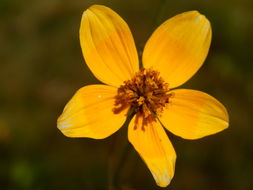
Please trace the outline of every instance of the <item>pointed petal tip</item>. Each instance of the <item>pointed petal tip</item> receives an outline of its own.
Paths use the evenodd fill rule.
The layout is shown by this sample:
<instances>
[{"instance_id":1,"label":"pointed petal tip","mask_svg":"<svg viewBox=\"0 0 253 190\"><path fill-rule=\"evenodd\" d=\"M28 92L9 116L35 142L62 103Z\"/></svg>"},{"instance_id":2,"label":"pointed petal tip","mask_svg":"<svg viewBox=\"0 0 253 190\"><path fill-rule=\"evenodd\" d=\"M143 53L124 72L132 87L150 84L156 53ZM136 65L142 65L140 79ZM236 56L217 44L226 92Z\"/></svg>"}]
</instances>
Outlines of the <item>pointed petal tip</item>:
<instances>
[{"instance_id":1,"label":"pointed petal tip","mask_svg":"<svg viewBox=\"0 0 253 190\"><path fill-rule=\"evenodd\" d=\"M69 137L74 137L76 136L71 136L68 129L71 127L71 124L68 123L68 121L64 121L61 117L63 116L61 115L60 115L57 120L57 127L61 132L64 136Z\"/></svg>"},{"instance_id":2,"label":"pointed petal tip","mask_svg":"<svg viewBox=\"0 0 253 190\"><path fill-rule=\"evenodd\" d=\"M163 188L168 186L171 182L173 178L175 173L173 172L171 176L169 173L164 174L166 175L161 176L157 175L153 172L151 172L154 178L156 183L159 187L163 187ZM175 171L176 155L175 153L175 157L172 159L171 160L172 164L173 162L173 168L174 168L173 170Z\"/></svg>"},{"instance_id":3,"label":"pointed petal tip","mask_svg":"<svg viewBox=\"0 0 253 190\"><path fill-rule=\"evenodd\" d=\"M229 121L227 120L228 121L224 121L224 128L220 131L227 129L229 126Z\"/></svg>"},{"instance_id":4,"label":"pointed petal tip","mask_svg":"<svg viewBox=\"0 0 253 190\"><path fill-rule=\"evenodd\" d=\"M65 122L63 118L62 120L62 115L60 115L57 120L57 128L62 131L64 131L64 129L68 129L66 128L70 127L70 125L67 121L66 119Z\"/></svg>"},{"instance_id":5,"label":"pointed petal tip","mask_svg":"<svg viewBox=\"0 0 253 190\"><path fill-rule=\"evenodd\" d=\"M97 11L103 11L104 13L104 10L112 11L110 8L104 5L96 4L94 4L92 5L85 10L84 13L86 12L90 12L95 13Z\"/></svg>"},{"instance_id":6,"label":"pointed petal tip","mask_svg":"<svg viewBox=\"0 0 253 190\"><path fill-rule=\"evenodd\" d=\"M99 9L101 7L106 7L104 5L94 4L92 5L85 10L86 12L86 10Z\"/></svg>"},{"instance_id":7,"label":"pointed petal tip","mask_svg":"<svg viewBox=\"0 0 253 190\"><path fill-rule=\"evenodd\" d=\"M167 178L162 181L161 181L153 175L154 179L155 179L156 183L159 187L167 187L170 183L172 179L171 177L170 179L169 175Z\"/></svg>"},{"instance_id":8,"label":"pointed petal tip","mask_svg":"<svg viewBox=\"0 0 253 190\"><path fill-rule=\"evenodd\" d=\"M200 13L198 10L190 10L192 11L187 11L183 13L186 14L192 14L192 16L203 18L206 18L204 14Z\"/></svg>"},{"instance_id":9,"label":"pointed petal tip","mask_svg":"<svg viewBox=\"0 0 253 190\"><path fill-rule=\"evenodd\" d=\"M210 22L207 17L203 14L196 10L192 10L194 11L184 12L187 14L191 14L194 19L192 20L196 22L194 23L201 23L203 26L204 27L210 28L211 29L210 25L211 26Z\"/></svg>"},{"instance_id":10,"label":"pointed petal tip","mask_svg":"<svg viewBox=\"0 0 253 190\"><path fill-rule=\"evenodd\" d=\"M95 11L102 7L106 7L104 6L95 4L91 6L84 10L83 15L83 16L86 15L93 13L95 14Z\"/></svg>"}]
</instances>

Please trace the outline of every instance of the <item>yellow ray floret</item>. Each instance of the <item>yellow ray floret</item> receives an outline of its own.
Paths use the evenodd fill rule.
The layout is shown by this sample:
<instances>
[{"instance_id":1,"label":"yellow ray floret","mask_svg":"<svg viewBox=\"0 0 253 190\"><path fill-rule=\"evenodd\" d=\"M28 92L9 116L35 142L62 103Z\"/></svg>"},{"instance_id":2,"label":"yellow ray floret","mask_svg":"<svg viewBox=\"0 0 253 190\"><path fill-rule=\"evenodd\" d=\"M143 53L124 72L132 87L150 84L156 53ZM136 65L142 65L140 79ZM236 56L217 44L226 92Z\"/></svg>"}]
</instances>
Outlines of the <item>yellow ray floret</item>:
<instances>
[{"instance_id":1,"label":"yellow ray floret","mask_svg":"<svg viewBox=\"0 0 253 190\"><path fill-rule=\"evenodd\" d=\"M100 139L105 138L109 136L115 132L122 126L126 119L127 109L120 113L116 115L113 111L113 107L115 102L115 96L117 92L116 88L104 85L90 85L79 89L65 107L63 112L57 121L57 127L61 130L63 134L69 137L87 137L96 139Z\"/></svg>"},{"instance_id":2,"label":"yellow ray floret","mask_svg":"<svg viewBox=\"0 0 253 190\"><path fill-rule=\"evenodd\" d=\"M143 64L145 68L151 67L155 70L161 71L161 76L170 84L170 88L173 88L179 86L185 82L196 73L203 63L207 55L210 46L211 38L211 27L209 22L206 17L202 15L196 11L190 11L175 16L172 18L164 22L161 26L157 28L148 41L144 49L143 56Z\"/></svg>"},{"instance_id":3,"label":"yellow ray floret","mask_svg":"<svg viewBox=\"0 0 253 190\"><path fill-rule=\"evenodd\" d=\"M128 26L125 22L120 16L110 9L104 6L95 5L87 9L83 14L80 29L80 41L82 49L83 54L86 62L88 66L97 78L104 83L115 86L120 86L125 80L130 79L137 72L139 68L138 57L136 49L132 35L130 30Z\"/></svg>"},{"instance_id":4,"label":"yellow ray floret","mask_svg":"<svg viewBox=\"0 0 253 190\"><path fill-rule=\"evenodd\" d=\"M201 91L182 89L172 90L173 95L170 99L170 102L160 118L161 121L166 128L174 134L186 139L195 139L199 138L219 132L227 128L229 119L228 114L225 107L217 100L211 96Z\"/></svg>"},{"instance_id":5,"label":"yellow ray floret","mask_svg":"<svg viewBox=\"0 0 253 190\"><path fill-rule=\"evenodd\" d=\"M170 182L174 175L174 171L176 159L176 154L172 145L170 141L160 123L156 121L148 123L143 130L143 118L141 117L137 118L134 116L129 125L128 132L128 138L131 143L147 165L151 172L157 184L162 187L166 187Z\"/></svg>"}]
</instances>

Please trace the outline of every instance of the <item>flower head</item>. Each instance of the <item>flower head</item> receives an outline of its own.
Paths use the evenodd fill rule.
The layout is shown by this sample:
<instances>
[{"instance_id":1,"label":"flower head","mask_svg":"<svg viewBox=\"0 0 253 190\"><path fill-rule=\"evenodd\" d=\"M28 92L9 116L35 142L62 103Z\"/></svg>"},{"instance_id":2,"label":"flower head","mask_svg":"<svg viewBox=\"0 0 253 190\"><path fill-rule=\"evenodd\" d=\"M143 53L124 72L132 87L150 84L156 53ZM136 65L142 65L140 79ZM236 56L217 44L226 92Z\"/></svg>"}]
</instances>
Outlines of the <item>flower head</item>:
<instances>
[{"instance_id":1,"label":"flower head","mask_svg":"<svg viewBox=\"0 0 253 190\"><path fill-rule=\"evenodd\" d=\"M130 142L143 159L150 170L157 184L162 187L167 187L174 175L176 156L174 149L162 126L162 125L171 132L185 139L196 139L219 132L228 127L228 115L224 106L214 98L207 94L200 91L183 89L172 89L181 85L191 78L203 64L208 52L211 40L211 27L207 18L196 11L185 12L165 21L161 26L157 28L145 45L142 58L143 68L139 70L139 60L132 35L128 26L122 18L109 8L99 5L93 5L83 13L80 30L80 39L82 51L87 65L93 73L104 85L90 85L79 89L65 107L62 115L58 118L57 126L67 137L85 137L97 139L102 139L108 137L119 129L125 121L131 107L135 114L129 124L128 129L128 138Z\"/></svg>"}]
</instances>

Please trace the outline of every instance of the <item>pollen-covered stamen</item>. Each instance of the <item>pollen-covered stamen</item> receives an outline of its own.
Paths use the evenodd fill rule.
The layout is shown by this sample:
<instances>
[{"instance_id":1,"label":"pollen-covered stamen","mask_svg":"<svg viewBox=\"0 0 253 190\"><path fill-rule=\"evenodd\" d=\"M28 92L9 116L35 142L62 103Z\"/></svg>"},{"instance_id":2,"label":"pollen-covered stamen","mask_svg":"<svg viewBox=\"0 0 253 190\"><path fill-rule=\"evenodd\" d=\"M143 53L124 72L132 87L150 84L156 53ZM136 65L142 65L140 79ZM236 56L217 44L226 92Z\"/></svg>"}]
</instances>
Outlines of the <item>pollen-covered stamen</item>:
<instances>
[{"instance_id":1,"label":"pollen-covered stamen","mask_svg":"<svg viewBox=\"0 0 253 190\"><path fill-rule=\"evenodd\" d=\"M149 69L143 69L135 75L131 80L124 81L124 85L120 86L118 90L118 95L117 93L115 104L115 108L113 109L114 113L118 113L130 106L132 106L136 113L136 118L141 117L143 118L143 127L142 125L143 131L147 122L151 122L155 120L155 115L159 115L162 114L164 108L169 102L169 98L173 95L169 91L169 87L167 83L159 76L159 72Z\"/></svg>"}]
</instances>

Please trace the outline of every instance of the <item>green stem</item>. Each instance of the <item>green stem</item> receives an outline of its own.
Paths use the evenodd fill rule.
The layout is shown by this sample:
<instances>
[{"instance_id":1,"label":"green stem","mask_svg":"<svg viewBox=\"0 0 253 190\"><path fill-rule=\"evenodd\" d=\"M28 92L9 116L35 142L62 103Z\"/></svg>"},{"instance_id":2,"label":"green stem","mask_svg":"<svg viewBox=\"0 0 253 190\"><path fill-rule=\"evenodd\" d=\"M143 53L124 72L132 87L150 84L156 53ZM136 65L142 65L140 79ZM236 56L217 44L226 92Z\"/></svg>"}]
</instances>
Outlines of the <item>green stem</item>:
<instances>
[{"instance_id":1,"label":"green stem","mask_svg":"<svg viewBox=\"0 0 253 190\"><path fill-rule=\"evenodd\" d=\"M117 188L115 189L119 189L120 183L119 184L120 180L120 174L121 174L125 164L127 160L132 147L131 147L130 143L127 143L120 158L119 162L115 171L114 180L113 178L114 186Z\"/></svg>"},{"instance_id":2,"label":"green stem","mask_svg":"<svg viewBox=\"0 0 253 190\"><path fill-rule=\"evenodd\" d=\"M160 0L160 4L157 10L154 20L153 24L152 29L153 30L159 25L161 24L162 18L166 10L169 0Z\"/></svg>"},{"instance_id":3,"label":"green stem","mask_svg":"<svg viewBox=\"0 0 253 190\"><path fill-rule=\"evenodd\" d=\"M124 147L122 152L119 158L119 161L114 169L113 164L114 161L113 156L113 151L115 155L115 148L119 148L117 144L117 140L118 139L114 138L111 150L109 156L109 165L108 172L109 190L118 190L120 187L119 181L120 177L120 175L128 158L129 154L131 150L131 146L129 142L127 140L124 144ZM135 114L134 109L131 108L128 115L127 119L123 126L128 127L129 123L134 115ZM125 130L127 131L126 127Z\"/></svg>"}]
</instances>

